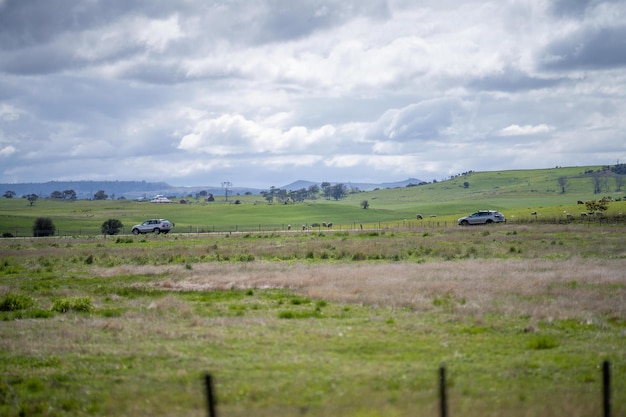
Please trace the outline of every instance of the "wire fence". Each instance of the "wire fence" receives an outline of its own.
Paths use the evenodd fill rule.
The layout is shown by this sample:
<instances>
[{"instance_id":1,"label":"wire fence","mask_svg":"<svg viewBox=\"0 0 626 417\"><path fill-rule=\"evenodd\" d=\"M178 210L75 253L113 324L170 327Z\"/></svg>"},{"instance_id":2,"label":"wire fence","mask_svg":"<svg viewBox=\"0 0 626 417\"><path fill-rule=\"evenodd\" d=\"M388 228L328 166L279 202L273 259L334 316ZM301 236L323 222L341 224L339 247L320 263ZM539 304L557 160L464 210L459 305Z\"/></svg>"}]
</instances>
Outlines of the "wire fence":
<instances>
[{"instance_id":1,"label":"wire fence","mask_svg":"<svg viewBox=\"0 0 626 417\"><path fill-rule=\"evenodd\" d=\"M604 417L612 417L613 409L612 398L611 375L611 366L609 361L605 360L602 364L602 383L600 391L598 395L601 399L601 406L596 415ZM437 384L438 398L438 409L440 417L447 417L451 415L450 411L448 388L450 384L447 377L447 368L443 365L439 367ZM204 378L207 412L208 417L218 417L217 398L214 386L214 377L210 374L205 374ZM253 411L249 414L254 415Z\"/></svg>"},{"instance_id":2,"label":"wire fence","mask_svg":"<svg viewBox=\"0 0 626 417\"><path fill-rule=\"evenodd\" d=\"M340 223L299 223L295 224L281 223L234 224L230 225L193 225L183 224L175 225L169 233L187 235L249 233L325 232L330 231L338 232L373 231L389 230L404 231L438 228L459 227L456 221L439 219L435 218L388 221L373 221L361 222L357 221ZM508 219L505 225L554 225L619 226L626 225L626 216L620 215L613 216L591 216L580 218L556 217L545 216ZM8 238L13 237L44 237L48 236L63 237L103 236L100 226L96 225L92 227L64 228L57 228L53 230L34 230L21 227L8 228L2 233L2 237ZM131 227L123 226L114 235L132 235ZM492 224L476 226L499 226L502 224Z\"/></svg>"}]
</instances>

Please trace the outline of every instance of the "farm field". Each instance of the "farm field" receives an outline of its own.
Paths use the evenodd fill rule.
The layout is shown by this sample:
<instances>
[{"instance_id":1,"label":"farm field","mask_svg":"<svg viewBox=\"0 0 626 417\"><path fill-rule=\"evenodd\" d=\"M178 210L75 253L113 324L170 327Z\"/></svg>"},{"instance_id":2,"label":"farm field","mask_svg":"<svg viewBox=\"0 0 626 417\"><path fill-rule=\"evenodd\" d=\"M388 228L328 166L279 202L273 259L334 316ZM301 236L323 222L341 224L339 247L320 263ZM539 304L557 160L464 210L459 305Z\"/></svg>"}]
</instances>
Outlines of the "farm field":
<instances>
[{"instance_id":1,"label":"farm field","mask_svg":"<svg viewBox=\"0 0 626 417\"><path fill-rule=\"evenodd\" d=\"M206 415L203 375L213 375L220 416L438 416L437 371L441 365L447 366L450 414L467 416L526 415L584 416L601 414L601 362L610 360L613 378L613 416L626 416L626 352L623 347L626 336L626 250L623 225L504 225L484 227L436 227L411 230L183 235L0 239L0 338L1 342L0 415L59 416L197 416Z\"/></svg>"},{"instance_id":2,"label":"farm field","mask_svg":"<svg viewBox=\"0 0 626 417\"><path fill-rule=\"evenodd\" d=\"M571 217L579 223L590 219L580 217L588 209L577 201L598 200L606 196L613 200L605 213L607 217L623 222L626 208L626 192L608 191L602 194L594 194L591 179L582 173L599 167L573 167L539 170L490 172L473 173L450 180L419 186L350 193L343 199L337 201L320 198L294 204L269 204L259 195L231 195L227 203L222 196L210 204L194 198L187 198L190 204L154 204L123 200L90 201L86 200L62 201L41 198L32 206L23 198L0 198L0 233L8 233L17 237L32 236L32 228L35 218L46 216L54 222L59 236L93 236L101 234L100 227L107 219L118 219L123 223L122 234L129 233L132 226L148 218L166 218L175 224L174 233L238 232L261 232L295 230L308 227L318 230L323 223L332 223L335 230L406 228L456 225L457 218L481 209L492 209L502 211L509 222L548 222L557 223ZM558 180L561 176L567 178L568 185L564 194L558 188ZM370 207L363 210L361 205L365 199ZM607 182L607 188L614 190L615 186ZM420 222L416 218L417 213L424 217Z\"/></svg>"},{"instance_id":3,"label":"farm field","mask_svg":"<svg viewBox=\"0 0 626 417\"><path fill-rule=\"evenodd\" d=\"M60 202L41 198L31 207L22 199L0 199L0 230L18 237L0 239L0 416L207 416L203 376L213 376L218 416L302 416L390 417L439 416L438 370L445 365L450 416L589 416L602 414L602 363L608 360L612 369L612 416L626 416L626 226L623 215L626 202L619 193L609 193L613 200L602 217L565 216L585 210L577 201L601 198L589 192L589 178L577 178L584 168L561 169L480 173L424 186L352 194L340 201L323 200L289 205L267 204L257 196L238 196L240 203L151 204L120 200ZM509 220L506 224L469 227L456 226L457 217L485 207L502 211ZM127 228L150 217L166 217L177 224L169 235L130 235ZM32 238L32 221L41 216L52 218L58 230L54 237ZM100 225L109 218L120 219L127 230L118 236L101 236ZM570 178L567 193L554 192L558 175ZM331 220L333 228L310 226ZM359 206L365 198L371 203L366 211Z\"/></svg>"}]
</instances>

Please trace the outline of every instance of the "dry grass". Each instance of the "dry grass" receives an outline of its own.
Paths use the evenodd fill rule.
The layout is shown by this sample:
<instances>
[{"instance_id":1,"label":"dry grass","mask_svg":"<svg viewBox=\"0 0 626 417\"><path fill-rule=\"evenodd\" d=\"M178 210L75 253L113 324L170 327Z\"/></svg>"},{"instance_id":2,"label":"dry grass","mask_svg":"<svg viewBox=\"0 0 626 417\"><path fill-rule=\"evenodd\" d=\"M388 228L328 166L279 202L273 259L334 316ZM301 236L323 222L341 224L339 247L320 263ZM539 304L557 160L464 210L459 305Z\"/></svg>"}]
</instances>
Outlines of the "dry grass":
<instances>
[{"instance_id":1,"label":"dry grass","mask_svg":"<svg viewBox=\"0 0 626 417\"><path fill-rule=\"evenodd\" d=\"M477 315L497 313L543 319L549 318L595 320L598 315L626 319L626 290L623 260L600 260L575 258L567 261L529 260L490 260L480 259L448 262L444 261L424 263L380 263L318 264L261 262L241 263L195 263L191 269L180 266L126 266L96 270L100 276L131 275L162 275L155 285L162 289L180 290L288 288L312 298L340 302L368 304L394 308L407 307L416 310L427 310L433 308L437 300L443 300L460 313Z\"/></svg>"}]
</instances>

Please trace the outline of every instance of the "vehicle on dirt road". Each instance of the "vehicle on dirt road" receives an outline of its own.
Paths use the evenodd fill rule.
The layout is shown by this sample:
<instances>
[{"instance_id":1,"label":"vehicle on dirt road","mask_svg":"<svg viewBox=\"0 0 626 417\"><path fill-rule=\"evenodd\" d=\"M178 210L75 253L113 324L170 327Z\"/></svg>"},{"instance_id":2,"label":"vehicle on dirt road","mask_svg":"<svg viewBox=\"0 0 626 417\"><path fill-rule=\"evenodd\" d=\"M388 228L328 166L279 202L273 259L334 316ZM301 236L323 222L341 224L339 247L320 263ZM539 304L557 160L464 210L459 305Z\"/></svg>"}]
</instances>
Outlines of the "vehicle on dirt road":
<instances>
[{"instance_id":1,"label":"vehicle on dirt road","mask_svg":"<svg viewBox=\"0 0 626 417\"><path fill-rule=\"evenodd\" d=\"M470 215L462 217L458 219L458 224L463 226L481 224L490 224L494 223L507 222L503 214L497 211L493 210L480 210L475 212Z\"/></svg>"},{"instance_id":2,"label":"vehicle on dirt road","mask_svg":"<svg viewBox=\"0 0 626 417\"><path fill-rule=\"evenodd\" d=\"M153 233L158 234L162 233L166 234L170 231L172 227L172 223L165 219L148 219L142 223L132 227L131 232L136 235L140 234Z\"/></svg>"}]
</instances>

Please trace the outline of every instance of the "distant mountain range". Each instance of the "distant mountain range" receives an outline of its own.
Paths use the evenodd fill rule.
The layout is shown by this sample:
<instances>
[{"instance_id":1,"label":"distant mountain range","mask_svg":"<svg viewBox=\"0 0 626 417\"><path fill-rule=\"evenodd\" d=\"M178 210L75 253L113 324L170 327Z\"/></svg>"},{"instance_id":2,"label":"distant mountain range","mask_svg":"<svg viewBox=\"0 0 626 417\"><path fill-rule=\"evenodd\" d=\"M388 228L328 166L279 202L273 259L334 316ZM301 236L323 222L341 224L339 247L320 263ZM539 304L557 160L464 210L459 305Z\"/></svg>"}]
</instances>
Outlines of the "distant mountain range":
<instances>
[{"instance_id":1,"label":"distant mountain range","mask_svg":"<svg viewBox=\"0 0 626 417\"><path fill-rule=\"evenodd\" d=\"M150 198L157 194L172 197L185 197L203 191L217 196L225 194L225 188L216 186L173 186L164 182L128 181L51 181L43 183L0 183L0 198L8 191L13 191L18 198L30 194L34 194L45 198L55 191L63 192L73 189L78 199L91 199L96 192L104 191L110 199L116 199L122 197L129 199L142 198ZM342 183L352 190L370 191L376 189L404 187L408 185L417 185L424 182L413 177L403 181L376 184L372 183L330 182L332 185ZM322 182L300 180L278 188L293 191L315 185L321 186ZM228 187L229 195L239 195L248 193L259 194L263 189L243 187Z\"/></svg>"}]
</instances>

